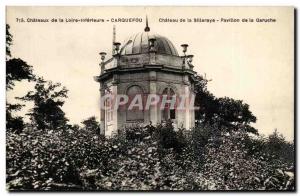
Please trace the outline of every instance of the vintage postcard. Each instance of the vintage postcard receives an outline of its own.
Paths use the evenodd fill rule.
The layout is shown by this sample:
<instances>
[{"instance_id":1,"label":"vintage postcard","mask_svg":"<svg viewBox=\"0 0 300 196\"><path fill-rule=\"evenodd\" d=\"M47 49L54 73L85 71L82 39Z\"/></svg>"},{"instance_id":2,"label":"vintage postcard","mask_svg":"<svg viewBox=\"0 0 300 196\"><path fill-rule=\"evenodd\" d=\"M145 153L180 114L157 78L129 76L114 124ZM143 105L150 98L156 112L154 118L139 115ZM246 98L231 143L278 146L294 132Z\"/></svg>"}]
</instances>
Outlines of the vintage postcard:
<instances>
[{"instance_id":1,"label":"vintage postcard","mask_svg":"<svg viewBox=\"0 0 300 196\"><path fill-rule=\"evenodd\" d=\"M295 9L291 7L177 7L167 6L123 7L85 6L81 7L37 6L6 6L6 186L8 191L295 191L294 97L295 65L294 49L295 45Z\"/></svg>"}]
</instances>

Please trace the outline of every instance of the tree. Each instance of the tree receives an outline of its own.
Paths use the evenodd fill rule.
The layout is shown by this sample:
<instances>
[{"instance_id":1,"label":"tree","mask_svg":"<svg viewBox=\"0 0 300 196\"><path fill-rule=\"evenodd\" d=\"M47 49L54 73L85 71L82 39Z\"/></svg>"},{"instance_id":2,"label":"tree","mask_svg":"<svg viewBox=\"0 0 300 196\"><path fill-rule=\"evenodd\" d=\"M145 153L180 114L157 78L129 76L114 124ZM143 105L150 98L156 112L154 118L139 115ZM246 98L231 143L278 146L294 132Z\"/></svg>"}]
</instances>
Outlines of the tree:
<instances>
[{"instance_id":1,"label":"tree","mask_svg":"<svg viewBox=\"0 0 300 196\"><path fill-rule=\"evenodd\" d=\"M81 123L84 125L84 129L94 133L96 134L100 134L100 123L96 120L95 116L94 116L87 118L88 119L82 121Z\"/></svg>"},{"instance_id":2,"label":"tree","mask_svg":"<svg viewBox=\"0 0 300 196\"><path fill-rule=\"evenodd\" d=\"M278 133L277 129L276 128L272 134L268 136L267 141L266 143L263 151L267 154L272 156L272 159L277 162L277 161L281 161L287 163L289 163L289 165L293 165L294 161L294 146L292 141L292 143L287 141L286 140L283 135Z\"/></svg>"},{"instance_id":3,"label":"tree","mask_svg":"<svg viewBox=\"0 0 300 196\"><path fill-rule=\"evenodd\" d=\"M12 104L6 103L6 126L7 130L12 132L19 133L24 129L24 123L23 118L18 116L16 117L15 118L12 114L13 111L18 111L24 106L20 104Z\"/></svg>"},{"instance_id":4,"label":"tree","mask_svg":"<svg viewBox=\"0 0 300 196\"><path fill-rule=\"evenodd\" d=\"M9 31L10 27L7 23L6 25L6 56L9 57L11 56L10 46L12 45L12 36Z\"/></svg>"},{"instance_id":5,"label":"tree","mask_svg":"<svg viewBox=\"0 0 300 196\"><path fill-rule=\"evenodd\" d=\"M6 89L9 90L13 89L14 85L15 85L14 81L20 81L26 79L29 81L33 81L35 80L35 76L32 72L32 66L28 65L26 62L19 58L10 58L11 56L10 46L12 45L13 37L10 33L9 30L10 27L7 23L6 28Z\"/></svg>"},{"instance_id":6,"label":"tree","mask_svg":"<svg viewBox=\"0 0 300 196\"><path fill-rule=\"evenodd\" d=\"M15 81L19 81L24 80L33 81L35 80L35 76L32 71L32 66L28 65L26 62L19 58L11 58L11 54L10 47L12 44L12 40L13 42L12 36L9 31L10 26L7 23L6 28L6 90L11 90L13 89L15 85ZM12 104L8 102L6 102L6 126L7 130L20 133L24 127L24 125L23 118L19 116L14 117L13 113L14 111L18 111L25 105L19 104Z\"/></svg>"},{"instance_id":7,"label":"tree","mask_svg":"<svg viewBox=\"0 0 300 196\"><path fill-rule=\"evenodd\" d=\"M13 88L15 85L15 81L28 80L29 82L31 81L35 81L35 76L32 72L32 66L28 65L26 62L19 58L13 58L6 61L6 89L9 90L13 89Z\"/></svg>"},{"instance_id":8,"label":"tree","mask_svg":"<svg viewBox=\"0 0 300 196\"><path fill-rule=\"evenodd\" d=\"M61 87L61 83L54 83L50 81L46 81L39 77L33 91L29 91L24 97L18 98L25 101L33 101L34 107L30 110L32 111L26 115L29 115L34 124L36 124L37 128L42 130L49 129L53 130L60 129L64 129L67 127L66 124L68 120L65 116L65 114L61 108L63 106L64 102L63 98L67 98L67 94L68 90L64 87Z\"/></svg>"},{"instance_id":9,"label":"tree","mask_svg":"<svg viewBox=\"0 0 300 196\"><path fill-rule=\"evenodd\" d=\"M208 125L217 124L220 128L222 127L235 130L237 131L241 129L245 129L248 132L252 133L257 134L257 130L249 124L256 122L256 118L249 109L249 105L245 103L241 100L236 100L231 98L225 97L218 98L208 91L207 87L207 83L210 81L205 78L201 76L196 76L196 83L195 88L196 92L195 105L199 106L200 110L196 111L195 117L198 122L205 124L210 124Z\"/></svg>"},{"instance_id":10,"label":"tree","mask_svg":"<svg viewBox=\"0 0 300 196\"><path fill-rule=\"evenodd\" d=\"M231 98L225 97L223 98L217 98L217 104L218 108L217 113L218 121L220 125L235 130L244 129L245 131L257 134L257 130L249 125L251 124L249 123L254 123L256 122L256 118L249 109L249 105L242 102L244 101L240 100L235 100Z\"/></svg>"}]
</instances>

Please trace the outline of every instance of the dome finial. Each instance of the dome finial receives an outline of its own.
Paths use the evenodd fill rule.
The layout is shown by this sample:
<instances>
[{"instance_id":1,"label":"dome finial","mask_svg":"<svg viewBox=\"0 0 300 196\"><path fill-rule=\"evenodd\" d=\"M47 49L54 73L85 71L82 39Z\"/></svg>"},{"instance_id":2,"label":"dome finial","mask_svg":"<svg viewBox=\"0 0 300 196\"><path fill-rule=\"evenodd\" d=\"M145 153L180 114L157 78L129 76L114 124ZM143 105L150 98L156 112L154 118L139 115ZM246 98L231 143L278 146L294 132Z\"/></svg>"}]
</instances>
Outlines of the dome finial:
<instances>
[{"instance_id":1,"label":"dome finial","mask_svg":"<svg viewBox=\"0 0 300 196\"><path fill-rule=\"evenodd\" d=\"M149 32L150 31L150 27L148 25L148 19L146 14L146 26L144 30L145 32Z\"/></svg>"}]
</instances>

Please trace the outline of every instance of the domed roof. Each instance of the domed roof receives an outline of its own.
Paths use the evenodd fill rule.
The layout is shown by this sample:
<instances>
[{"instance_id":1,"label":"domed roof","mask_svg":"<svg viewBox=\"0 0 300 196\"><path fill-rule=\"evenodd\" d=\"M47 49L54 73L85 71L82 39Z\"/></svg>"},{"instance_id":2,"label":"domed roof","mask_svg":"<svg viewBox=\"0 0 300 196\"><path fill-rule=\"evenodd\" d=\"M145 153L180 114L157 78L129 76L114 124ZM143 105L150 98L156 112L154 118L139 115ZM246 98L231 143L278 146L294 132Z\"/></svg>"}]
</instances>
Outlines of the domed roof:
<instances>
[{"instance_id":1,"label":"domed roof","mask_svg":"<svg viewBox=\"0 0 300 196\"><path fill-rule=\"evenodd\" d=\"M149 38L154 38L156 39L154 47L155 47L157 53L160 54L165 54L170 55L179 56L177 50L169 39L163 36L156 34L151 34L150 32L144 31L146 32L138 33L136 34L131 36L127 39L125 41L123 44L123 48L121 52L121 55L140 54L149 52Z\"/></svg>"}]
</instances>

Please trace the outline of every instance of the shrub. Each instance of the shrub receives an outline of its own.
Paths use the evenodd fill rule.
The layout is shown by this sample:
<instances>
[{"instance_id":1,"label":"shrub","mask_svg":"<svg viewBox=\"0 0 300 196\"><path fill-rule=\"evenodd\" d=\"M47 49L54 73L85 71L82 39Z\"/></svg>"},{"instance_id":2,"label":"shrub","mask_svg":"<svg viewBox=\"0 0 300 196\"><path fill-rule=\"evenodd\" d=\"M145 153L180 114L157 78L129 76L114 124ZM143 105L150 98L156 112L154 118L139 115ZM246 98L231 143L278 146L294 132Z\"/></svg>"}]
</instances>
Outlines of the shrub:
<instances>
[{"instance_id":1,"label":"shrub","mask_svg":"<svg viewBox=\"0 0 300 196\"><path fill-rule=\"evenodd\" d=\"M7 189L12 190L294 190L294 175L285 159L275 162L271 155L267 155L264 151L260 151L258 147L268 144L268 142L256 142L269 140L265 139L252 139L244 130L236 131L222 130L212 126L201 126L191 130L174 130L170 124L163 125L142 127L141 126L126 128L120 131L115 137L108 139L100 136L91 131L70 126L69 130L47 130L41 131L28 126L19 134L7 132ZM251 142L256 145L251 148Z\"/></svg>"},{"instance_id":2,"label":"shrub","mask_svg":"<svg viewBox=\"0 0 300 196\"><path fill-rule=\"evenodd\" d=\"M64 188L69 189L73 189L75 185L81 185L80 173L83 168L102 169L105 167L106 159L108 152L108 148L102 140L97 135L92 135L85 131L81 131L75 132L71 130L63 131L42 131L31 129L25 129L23 133L18 135L13 133L7 133L7 155L6 159L7 167L7 185L9 190L30 190L35 189L39 190L43 189L47 190L52 189L59 189Z\"/></svg>"},{"instance_id":3,"label":"shrub","mask_svg":"<svg viewBox=\"0 0 300 196\"><path fill-rule=\"evenodd\" d=\"M222 141L221 145L216 146L214 142L215 138L210 138L209 142L206 146L205 157L205 162L202 169L203 176L208 176L214 183L217 190L286 190L292 187L286 184L290 183L288 178L278 176L279 169L285 168L285 165L280 162L270 164L268 156L263 156L262 154L258 153L254 155L249 155L244 141L248 137L247 133L242 130L238 132L224 133L217 139Z\"/></svg>"}]
</instances>

